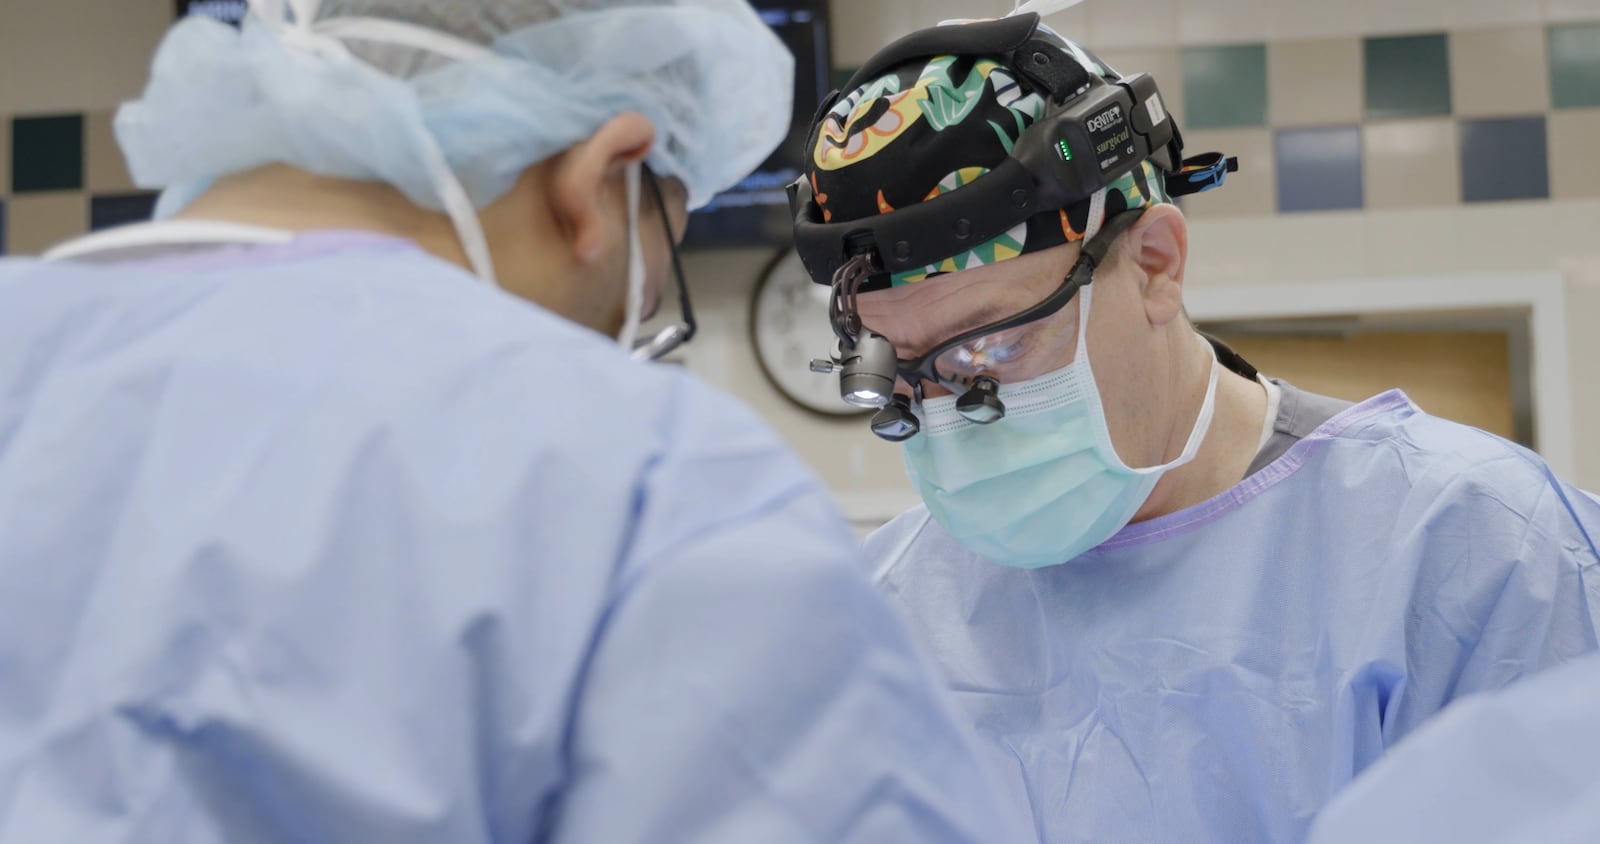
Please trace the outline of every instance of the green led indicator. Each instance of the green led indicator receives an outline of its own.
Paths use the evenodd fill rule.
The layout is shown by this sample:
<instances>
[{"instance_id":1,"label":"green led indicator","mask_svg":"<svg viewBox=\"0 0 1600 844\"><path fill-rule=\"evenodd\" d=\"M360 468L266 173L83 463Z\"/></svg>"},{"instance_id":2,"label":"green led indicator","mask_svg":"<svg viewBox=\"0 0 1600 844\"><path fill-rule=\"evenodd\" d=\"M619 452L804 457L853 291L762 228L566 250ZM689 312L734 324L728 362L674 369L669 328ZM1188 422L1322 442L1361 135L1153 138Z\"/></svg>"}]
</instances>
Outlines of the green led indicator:
<instances>
[{"instance_id":1,"label":"green led indicator","mask_svg":"<svg viewBox=\"0 0 1600 844\"><path fill-rule=\"evenodd\" d=\"M1058 149L1064 161L1072 161L1072 153L1069 145L1067 141L1063 139L1058 142Z\"/></svg>"}]
</instances>

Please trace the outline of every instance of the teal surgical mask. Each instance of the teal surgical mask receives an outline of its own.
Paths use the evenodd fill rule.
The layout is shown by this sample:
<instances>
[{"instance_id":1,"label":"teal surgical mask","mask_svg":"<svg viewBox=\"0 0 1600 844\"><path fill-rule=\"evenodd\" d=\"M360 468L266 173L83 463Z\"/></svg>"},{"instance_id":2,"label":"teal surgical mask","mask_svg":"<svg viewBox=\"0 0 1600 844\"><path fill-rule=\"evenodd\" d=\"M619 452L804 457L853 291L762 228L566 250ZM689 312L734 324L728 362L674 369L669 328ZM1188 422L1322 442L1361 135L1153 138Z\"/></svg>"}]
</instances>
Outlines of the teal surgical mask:
<instances>
[{"instance_id":1,"label":"teal surgical mask","mask_svg":"<svg viewBox=\"0 0 1600 844\"><path fill-rule=\"evenodd\" d=\"M1070 365L1026 382L1001 385L1000 396L1008 410L1004 418L984 426L969 421L957 413L955 396L923 401L921 434L905 442L904 452L909 474L934 518L951 536L972 551L999 564L1030 569L1065 563L1107 540L1129 523L1164 474L1193 460L1212 422L1220 367L1213 356L1209 384L1198 416L1182 454L1168 464L1138 469L1128 467L1115 451L1088 357L1086 339L1092 287L1082 288L1076 352Z\"/></svg>"}]
</instances>

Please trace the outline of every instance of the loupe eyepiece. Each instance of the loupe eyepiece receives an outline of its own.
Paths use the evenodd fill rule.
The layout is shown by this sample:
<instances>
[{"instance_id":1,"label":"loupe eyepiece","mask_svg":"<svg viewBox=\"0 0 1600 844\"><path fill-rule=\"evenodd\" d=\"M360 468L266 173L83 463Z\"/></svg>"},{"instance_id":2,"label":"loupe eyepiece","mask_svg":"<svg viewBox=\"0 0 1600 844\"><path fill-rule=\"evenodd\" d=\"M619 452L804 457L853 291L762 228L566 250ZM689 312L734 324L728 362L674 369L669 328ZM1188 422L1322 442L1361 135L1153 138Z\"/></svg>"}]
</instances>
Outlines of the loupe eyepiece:
<instances>
[{"instance_id":1,"label":"loupe eyepiece","mask_svg":"<svg viewBox=\"0 0 1600 844\"><path fill-rule=\"evenodd\" d=\"M963 418L978 424L990 424L1004 417L1006 412L1005 405L998 395L999 385L995 379L987 376L980 376L974 380L969 390L958 399L956 407L957 411Z\"/></svg>"},{"instance_id":2,"label":"loupe eyepiece","mask_svg":"<svg viewBox=\"0 0 1600 844\"><path fill-rule=\"evenodd\" d=\"M916 435L920 430L920 419L912 412L910 399L903 395L894 395L887 406L875 414L870 424L872 430L879 438L892 442L902 442Z\"/></svg>"}]
</instances>

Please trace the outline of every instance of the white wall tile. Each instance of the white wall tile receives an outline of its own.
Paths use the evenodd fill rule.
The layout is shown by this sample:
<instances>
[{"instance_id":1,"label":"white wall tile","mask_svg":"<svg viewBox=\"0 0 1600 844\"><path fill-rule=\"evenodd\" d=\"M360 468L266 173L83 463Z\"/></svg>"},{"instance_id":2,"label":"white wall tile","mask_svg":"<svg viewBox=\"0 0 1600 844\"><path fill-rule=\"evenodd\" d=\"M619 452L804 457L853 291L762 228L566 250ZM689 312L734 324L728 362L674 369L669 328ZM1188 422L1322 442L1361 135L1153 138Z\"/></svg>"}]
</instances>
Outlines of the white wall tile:
<instances>
[{"instance_id":1,"label":"white wall tile","mask_svg":"<svg viewBox=\"0 0 1600 844\"><path fill-rule=\"evenodd\" d=\"M1086 6L1093 35L1092 48L1107 48L1165 45L1177 42L1178 29L1177 20L1178 0L1091 0Z\"/></svg>"},{"instance_id":2,"label":"white wall tile","mask_svg":"<svg viewBox=\"0 0 1600 844\"><path fill-rule=\"evenodd\" d=\"M1096 49L1100 46L1096 41L1087 5L1081 4L1066 10L1049 15L1044 18L1044 23L1063 36L1070 38L1092 49Z\"/></svg>"},{"instance_id":3,"label":"white wall tile","mask_svg":"<svg viewBox=\"0 0 1600 844\"><path fill-rule=\"evenodd\" d=\"M1239 158L1239 171L1228 175L1223 186L1184 199L1185 213L1193 218L1272 214L1277 208L1277 174L1272 130L1267 127L1223 130L1193 130L1185 133L1185 155L1194 155L1214 151Z\"/></svg>"},{"instance_id":4,"label":"white wall tile","mask_svg":"<svg viewBox=\"0 0 1600 844\"><path fill-rule=\"evenodd\" d=\"M1385 209L1453 205L1461 202L1461 171L1458 133L1455 121L1447 118L1377 122L1366 125L1363 132L1365 197L1367 209Z\"/></svg>"},{"instance_id":5,"label":"white wall tile","mask_svg":"<svg viewBox=\"0 0 1600 844\"><path fill-rule=\"evenodd\" d=\"M834 63L836 67L858 67L892 41L918 28L923 17L915 0L831 0L830 34L833 42Z\"/></svg>"},{"instance_id":6,"label":"white wall tile","mask_svg":"<svg viewBox=\"0 0 1600 844\"><path fill-rule=\"evenodd\" d=\"M8 198L5 219L8 231L5 243L8 255L31 255L40 253L62 242L85 233L88 222L88 199L86 194L76 191L15 194Z\"/></svg>"},{"instance_id":7,"label":"white wall tile","mask_svg":"<svg viewBox=\"0 0 1600 844\"><path fill-rule=\"evenodd\" d=\"M1449 5L1448 28L1459 28L1486 27L1516 24L1537 23L1543 20L1543 8L1539 0L1453 0Z\"/></svg>"},{"instance_id":8,"label":"white wall tile","mask_svg":"<svg viewBox=\"0 0 1600 844\"><path fill-rule=\"evenodd\" d=\"M1569 366L1575 431L1579 433L1575 443L1576 472L1573 481L1584 490L1600 490L1600 441L1591 433L1600 429L1600 379L1593 376L1594 361L1600 360L1600 333L1594 330L1595 319L1600 313L1600 257L1591 256L1570 260L1564 266L1567 300L1567 331L1569 339ZM1592 239L1592 228L1587 233Z\"/></svg>"},{"instance_id":9,"label":"white wall tile","mask_svg":"<svg viewBox=\"0 0 1600 844\"><path fill-rule=\"evenodd\" d=\"M1550 149L1551 193L1554 198L1600 198L1600 167L1595 167L1595 157L1600 148L1600 109L1574 109L1552 112L1548 126ZM1592 234L1594 220L1585 222Z\"/></svg>"},{"instance_id":10,"label":"white wall tile","mask_svg":"<svg viewBox=\"0 0 1600 844\"><path fill-rule=\"evenodd\" d=\"M1365 35L1382 35L1444 31L1449 29L1456 16L1452 5L1454 0L1359 0L1363 8L1362 30Z\"/></svg>"},{"instance_id":11,"label":"white wall tile","mask_svg":"<svg viewBox=\"0 0 1600 844\"><path fill-rule=\"evenodd\" d=\"M1357 0L1272 0L1270 12L1272 18L1271 33L1273 39L1328 38L1360 34L1362 25L1362 8Z\"/></svg>"},{"instance_id":12,"label":"white wall tile","mask_svg":"<svg viewBox=\"0 0 1600 844\"><path fill-rule=\"evenodd\" d=\"M140 94L147 79L152 53L176 14L171 0L55 0L39 2L0 0L0 112L31 113L109 109Z\"/></svg>"},{"instance_id":13,"label":"white wall tile","mask_svg":"<svg viewBox=\"0 0 1600 844\"><path fill-rule=\"evenodd\" d=\"M1273 42L1268 45L1269 122L1276 127L1288 127L1361 122L1364 94L1364 75L1361 40L1352 37Z\"/></svg>"},{"instance_id":14,"label":"white wall tile","mask_svg":"<svg viewBox=\"0 0 1600 844\"><path fill-rule=\"evenodd\" d=\"M1551 22L1600 21L1600 0L1544 0L1543 7L1545 20Z\"/></svg>"},{"instance_id":15,"label":"white wall tile","mask_svg":"<svg viewBox=\"0 0 1600 844\"><path fill-rule=\"evenodd\" d=\"M1457 218L1453 213L1458 207L1421 210L1401 210L1371 211L1366 214L1367 223L1362 242L1364 276L1370 277L1407 277L1435 275L1448 270L1441 267L1441 257L1456 254L1461 239L1469 237L1482 239L1480 233L1464 233Z\"/></svg>"},{"instance_id":16,"label":"white wall tile","mask_svg":"<svg viewBox=\"0 0 1600 844\"><path fill-rule=\"evenodd\" d=\"M1179 0L1178 39L1184 46L1244 43L1268 40L1272 35L1272 8L1275 0Z\"/></svg>"},{"instance_id":17,"label":"white wall tile","mask_svg":"<svg viewBox=\"0 0 1600 844\"><path fill-rule=\"evenodd\" d=\"M1014 7L1012 0L916 0L912 7L915 11L917 26L931 26L943 20L960 19L992 18L1002 16L1010 12Z\"/></svg>"},{"instance_id":18,"label":"white wall tile","mask_svg":"<svg viewBox=\"0 0 1600 844\"><path fill-rule=\"evenodd\" d=\"M1453 110L1457 116L1480 117L1511 116L1546 112L1550 107L1550 81L1546 31L1543 26L1524 25L1458 31L1451 34L1450 53Z\"/></svg>"}]
</instances>

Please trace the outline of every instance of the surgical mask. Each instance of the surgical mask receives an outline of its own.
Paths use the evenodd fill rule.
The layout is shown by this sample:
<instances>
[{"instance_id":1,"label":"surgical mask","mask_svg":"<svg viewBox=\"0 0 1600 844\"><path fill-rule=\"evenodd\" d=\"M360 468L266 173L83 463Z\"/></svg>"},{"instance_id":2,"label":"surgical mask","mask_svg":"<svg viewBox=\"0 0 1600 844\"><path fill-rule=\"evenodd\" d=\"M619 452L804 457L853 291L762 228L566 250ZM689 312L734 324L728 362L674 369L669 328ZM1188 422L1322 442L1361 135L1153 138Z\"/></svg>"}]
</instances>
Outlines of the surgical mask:
<instances>
[{"instance_id":1,"label":"surgical mask","mask_svg":"<svg viewBox=\"0 0 1600 844\"><path fill-rule=\"evenodd\" d=\"M1075 357L1070 365L1037 378L999 388L1007 410L1004 419L982 426L959 415L955 396L928 400L922 404L923 432L903 445L908 472L935 520L958 542L981 556L1007 566L1032 569L1068 562L1112 537L1132 520L1164 474L1193 460L1212 423L1220 366L1213 355L1209 382L1199 414L1182 453L1170 463L1146 468L1128 468L1115 451L1087 352L1086 334L1092 287L1082 288Z\"/></svg>"}]
</instances>

